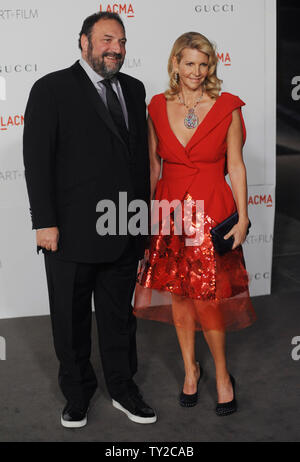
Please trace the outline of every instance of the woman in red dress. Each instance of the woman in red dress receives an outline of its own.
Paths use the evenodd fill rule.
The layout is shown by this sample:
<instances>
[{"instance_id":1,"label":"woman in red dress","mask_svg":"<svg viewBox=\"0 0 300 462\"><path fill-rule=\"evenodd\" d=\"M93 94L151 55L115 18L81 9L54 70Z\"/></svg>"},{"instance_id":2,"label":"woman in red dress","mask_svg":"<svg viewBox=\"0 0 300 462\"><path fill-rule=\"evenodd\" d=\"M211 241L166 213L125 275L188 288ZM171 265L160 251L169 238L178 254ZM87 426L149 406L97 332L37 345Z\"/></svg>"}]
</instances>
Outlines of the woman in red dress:
<instances>
[{"instance_id":1,"label":"woman in red dress","mask_svg":"<svg viewBox=\"0 0 300 462\"><path fill-rule=\"evenodd\" d=\"M168 63L170 87L166 92L154 96L149 105L149 139L151 170L151 197L158 201L166 200L178 204L190 204L190 217L185 214L182 223L190 218L192 227L178 235L176 231L175 205L169 214L163 213L156 222L157 231L153 234L153 218L150 245L140 266L135 294L134 312L137 317L168 322L175 325L185 367L185 380L179 400L182 406L194 406L197 401L199 381L203 371L195 357L195 330L202 330L214 360L216 372L217 403L216 410L217 415L227 415L236 411L235 382L227 368L225 349L225 331L241 329L253 323L256 317L249 295L247 274L241 245L245 239L249 221L247 211L247 182L242 150L246 134L241 108L245 104L240 98L229 93L220 93L221 83L216 74L217 58L213 45L202 34L191 32L179 37L174 44ZM239 221L224 238L234 237L233 249L221 256L215 251L209 230L231 215L238 210ZM197 225L203 230L202 239L192 245L186 245L186 238L196 237ZM204 208L202 213L195 207L198 200L204 201ZM167 219L170 225L170 232L163 231L163 226ZM225 179L225 173L229 174L232 191Z\"/></svg>"}]
</instances>

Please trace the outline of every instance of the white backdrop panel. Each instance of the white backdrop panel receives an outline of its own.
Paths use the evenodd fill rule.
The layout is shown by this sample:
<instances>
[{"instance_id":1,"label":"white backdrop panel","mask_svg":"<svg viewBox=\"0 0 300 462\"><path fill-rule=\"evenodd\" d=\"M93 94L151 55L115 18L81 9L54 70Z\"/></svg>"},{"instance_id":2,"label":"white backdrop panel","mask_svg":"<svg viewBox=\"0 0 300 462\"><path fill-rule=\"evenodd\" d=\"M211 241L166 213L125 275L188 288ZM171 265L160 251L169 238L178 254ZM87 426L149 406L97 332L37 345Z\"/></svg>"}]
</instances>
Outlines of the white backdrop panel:
<instances>
[{"instance_id":1,"label":"white backdrop panel","mask_svg":"<svg viewBox=\"0 0 300 462\"><path fill-rule=\"evenodd\" d=\"M1 215L0 238L0 318L43 314L48 313L46 286L42 256L37 257L35 250L34 234L31 230L22 156L22 119L31 85L40 77L50 72L70 66L80 56L77 42L83 19L101 8L120 11L126 27L128 40L126 60L122 70L142 80L146 84L148 102L154 94L165 90L168 81L167 70L167 61L174 40L182 33L193 30L201 32L216 44L219 55L219 77L224 80L223 89L239 96L247 104L243 109L248 135L244 153L248 174L249 192L270 185L274 196L275 178L275 90L276 0L237 0L230 2L187 0L137 0L117 3L105 1L85 0L86 2L33 0L22 0L20 9L20 0L0 0L0 38L2 45L0 63L0 211ZM265 241L258 244L244 244L247 267L252 276L250 289L252 295L269 293L271 279L262 281L255 275L262 272L271 274L272 246ZM253 224L252 233L268 234L273 232L274 210L266 215L257 208L249 206L249 211Z\"/></svg>"}]
</instances>

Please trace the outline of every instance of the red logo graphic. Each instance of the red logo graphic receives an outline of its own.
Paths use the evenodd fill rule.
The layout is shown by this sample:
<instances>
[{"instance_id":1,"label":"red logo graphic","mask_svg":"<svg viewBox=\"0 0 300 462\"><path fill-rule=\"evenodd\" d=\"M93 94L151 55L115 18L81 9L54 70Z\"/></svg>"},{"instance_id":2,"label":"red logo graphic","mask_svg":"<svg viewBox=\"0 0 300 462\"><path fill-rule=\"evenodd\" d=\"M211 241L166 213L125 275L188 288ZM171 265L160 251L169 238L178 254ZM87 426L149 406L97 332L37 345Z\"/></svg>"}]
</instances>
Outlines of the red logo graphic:
<instances>
[{"instance_id":1,"label":"red logo graphic","mask_svg":"<svg viewBox=\"0 0 300 462\"><path fill-rule=\"evenodd\" d=\"M135 15L133 7L131 3L111 3L104 7L101 3L100 6L100 12L104 11L116 13L120 14L125 14L129 18L135 17Z\"/></svg>"},{"instance_id":2,"label":"red logo graphic","mask_svg":"<svg viewBox=\"0 0 300 462\"><path fill-rule=\"evenodd\" d=\"M223 52L221 53L217 52L217 57L220 62L226 66L231 66L231 58L228 52Z\"/></svg>"},{"instance_id":3,"label":"red logo graphic","mask_svg":"<svg viewBox=\"0 0 300 462\"><path fill-rule=\"evenodd\" d=\"M268 207L272 207L273 205L272 197L271 194L257 195L259 194L251 196L250 196L248 200L248 205L261 205L263 204L267 206Z\"/></svg>"},{"instance_id":4,"label":"red logo graphic","mask_svg":"<svg viewBox=\"0 0 300 462\"><path fill-rule=\"evenodd\" d=\"M9 128L13 127L22 126L24 123L24 116L22 115L12 115L14 116L3 117L5 116L0 116L0 130L6 130Z\"/></svg>"}]
</instances>

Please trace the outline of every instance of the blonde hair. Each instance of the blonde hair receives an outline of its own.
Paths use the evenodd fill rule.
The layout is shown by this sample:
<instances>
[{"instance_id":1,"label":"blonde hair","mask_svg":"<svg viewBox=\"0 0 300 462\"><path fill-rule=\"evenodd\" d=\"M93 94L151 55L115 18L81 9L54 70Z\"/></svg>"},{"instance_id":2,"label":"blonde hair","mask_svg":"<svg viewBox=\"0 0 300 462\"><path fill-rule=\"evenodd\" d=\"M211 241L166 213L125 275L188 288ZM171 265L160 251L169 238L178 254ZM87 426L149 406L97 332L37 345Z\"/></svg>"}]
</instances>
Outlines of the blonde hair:
<instances>
[{"instance_id":1,"label":"blonde hair","mask_svg":"<svg viewBox=\"0 0 300 462\"><path fill-rule=\"evenodd\" d=\"M184 49L188 48L197 50L208 55L208 74L204 83L204 89L211 98L217 98L221 89L222 80L218 79L216 73L218 60L215 46L202 34L195 32L187 32L178 37L173 46L171 52L168 62L169 88L165 93L166 99L171 99L180 92L180 81L176 78L176 74L173 68L173 58L176 57L178 64L182 58L182 53Z\"/></svg>"}]
</instances>

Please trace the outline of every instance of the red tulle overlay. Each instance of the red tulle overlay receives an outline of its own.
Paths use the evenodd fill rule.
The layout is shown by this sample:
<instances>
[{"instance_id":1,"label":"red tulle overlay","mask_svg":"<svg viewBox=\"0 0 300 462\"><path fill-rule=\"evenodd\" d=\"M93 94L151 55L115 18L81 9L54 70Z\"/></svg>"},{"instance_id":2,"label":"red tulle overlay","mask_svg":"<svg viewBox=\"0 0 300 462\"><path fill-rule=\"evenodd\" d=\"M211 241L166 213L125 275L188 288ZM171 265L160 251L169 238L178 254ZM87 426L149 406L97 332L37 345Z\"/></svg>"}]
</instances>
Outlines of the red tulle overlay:
<instances>
[{"instance_id":1,"label":"red tulle overlay","mask_svg":"<svg viewBox=\"0 0 300 462\"><path fill-rule=\"evenodd\" d=\"M194 200L188 194L184 197L192 204L190 211L192 219L188 235L183 225L183 232L179 235L174 232L176 225L176 219L173 212L167 217L160 221L159 232L151 237L150 248L145 253L144 259L140 262L135 292L134 307L134 313L136 317L170 323L178 327L195 330L207 330L230 331L239 330L252 324L257 319L249 296L248 283L248 278L241 246L221 256L215 252L211 238L210 231L217 223L203 212L196 209ZM198 244L186 246L186 239L192 239L197 234L191 234L191 229L196 230L197 226L202 226L202 237ZM168 219L170 223L170 234L162 233L162 223ZM189 219L185 213L183 222Z\"/></svg>"}]
</instances>

